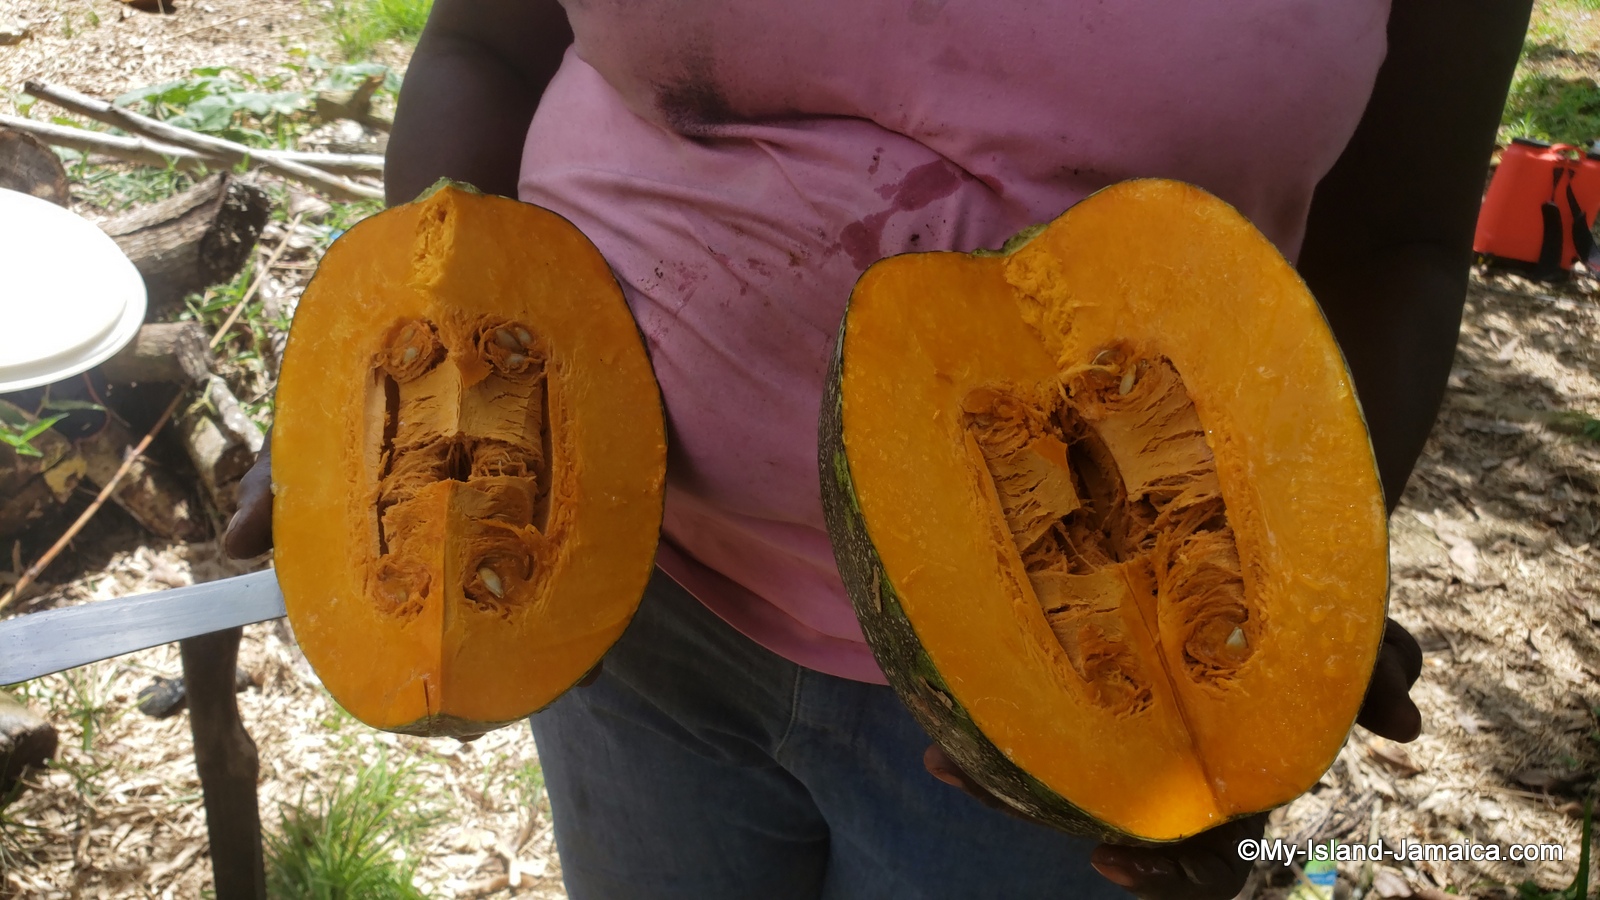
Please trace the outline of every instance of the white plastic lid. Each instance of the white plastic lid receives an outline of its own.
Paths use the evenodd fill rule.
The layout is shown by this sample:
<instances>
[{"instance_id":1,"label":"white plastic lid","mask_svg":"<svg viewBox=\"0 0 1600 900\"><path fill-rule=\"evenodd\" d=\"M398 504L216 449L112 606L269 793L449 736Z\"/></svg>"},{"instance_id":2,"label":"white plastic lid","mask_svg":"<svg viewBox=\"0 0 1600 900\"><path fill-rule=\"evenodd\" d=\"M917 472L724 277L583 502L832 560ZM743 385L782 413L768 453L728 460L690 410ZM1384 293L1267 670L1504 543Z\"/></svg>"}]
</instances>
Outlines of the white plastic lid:
<instances>
[{"instance_id":1,"label":"white plastic lid","mask_svg":"<svg viewBox=\"0 0 1600 900\"><path fill-rule=\"evenodd\" d=\"M93 223L55 204L15 191L0 189L0 394L55 382L93 367L116 353L134 337L143 321L148 301L142 276L114 241Z\"/></svg>"}]
</instances>

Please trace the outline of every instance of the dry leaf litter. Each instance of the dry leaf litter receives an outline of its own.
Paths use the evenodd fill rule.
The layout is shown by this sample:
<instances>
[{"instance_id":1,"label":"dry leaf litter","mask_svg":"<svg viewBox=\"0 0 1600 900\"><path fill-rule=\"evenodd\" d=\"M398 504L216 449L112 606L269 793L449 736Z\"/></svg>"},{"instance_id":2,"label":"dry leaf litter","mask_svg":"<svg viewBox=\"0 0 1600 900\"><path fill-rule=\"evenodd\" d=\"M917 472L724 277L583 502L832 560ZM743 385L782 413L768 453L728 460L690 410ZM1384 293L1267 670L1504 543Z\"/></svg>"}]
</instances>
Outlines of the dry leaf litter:
<instances>
[{"instance_id":1,"label":"dry leaf litter","mask_svg":"<svg viewBox=\"0 0 1600 900\"><path fill-rule=\"evenodd\" d=\"M1463 896L1510 897L1525 879L1551 889L1571 882L1577 867L1582 794L1600 770L1600 738L1594 709L1600 704L1600 504L1600 442L1566 432L1553 412L1600 409L1600 282L1583 275L1560 287L1534 283L1504 271L1478 270L1474 275L1446 403L1391 524L1391 615L1416 635L1424 650L1425 669L1412 694L1424 714L1424 734L1410 745L1397 745L1357 728L1332 769L1311 792L1272 815L1269 835L1303 844L1307 840L1369 843L1375 836L1397 850L1401 842L1554 843L1565 848L1566 861L1529 866L1507 862L1432 862L1340 865L1341 884L1382 897L1432 896L1447 888ZM1255 896L1282 897L1296 877L1280 868L1255 879Z\"/></svg>"}]
</instances>

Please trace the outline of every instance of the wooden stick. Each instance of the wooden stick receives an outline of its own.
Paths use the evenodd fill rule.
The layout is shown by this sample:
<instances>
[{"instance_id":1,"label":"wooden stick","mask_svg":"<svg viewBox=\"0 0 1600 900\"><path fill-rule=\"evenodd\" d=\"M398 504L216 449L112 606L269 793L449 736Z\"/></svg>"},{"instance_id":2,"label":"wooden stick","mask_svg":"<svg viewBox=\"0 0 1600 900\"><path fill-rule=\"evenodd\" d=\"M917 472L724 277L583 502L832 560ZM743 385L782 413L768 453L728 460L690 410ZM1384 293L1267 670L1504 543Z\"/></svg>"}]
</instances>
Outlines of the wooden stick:
<instances>
[{"instance_id":1,"label":"wooden stick","mask_svg":"<svg viewBox=\"0 0 1600 900\"><path fill-rule=\"evenodd\" d=\"M130 162L162 168L173 165L183 171L228 169L228 161L218 156L137 136L121 136L1 114L0 126L30 134L49 144L89 153L100 153ZM379 154L357 154L275 150L262 152L287 161L301 163L332 174L349 175L382 175L385 158Z\"/></svg>"},{"instance_id":2,"label":"wooden stick","mask_svg":"<svg viewBox=\"0 0 1600 900\"><path fill-rule=\"evenodd\" d=\"M31 134L49 144L89 153L100 153L127 161L155 167L164 168L170 165L187 172L224 167L220 160L188 149L156 142L140 137L128 137L106 134L8 115L0 113L0 126Z\"/></svg>"},{"instance_id":3,"label":"wooden stick","mask_svg":"<svg viewBox=\"0 0 1600 900\"><path fill-rule=\"evenodd\" d=\"M231 141L182 129L65 88L27 80L24 87L25 92L72 112L134 132L201 152L218 156L230 165L255 162L260 167L319 189L331 195L345 199L384 199L381 189L329 174L302 163L285 159L270 150L259 150Z\"/></svg>"},{"instance_id":4,"label":"wooden stick","mask_svg":"<svg viewBox=\"0 0 1600 900\"><path fill-rule=\"evenodd\" d=\"M275 158L287 161L302 163L330 173L346 175L371 175L381 177L384 170L385 158L382 154L365 154L303 151L289 150L273 150L268 152Z\"/></svg>"},{"instance_id":5,"label":"wooden stick","mask_svg":"<svg viewBox=\"0 0 1600 900\"><path fill-rule=\"evenodd\" d=\"M242 626L181 640L180 649L197 772L201 780L211 860L217 897L226 900L265 900L266 894L257 782L259 771L259 751L241 721L235 690L235 676Z\"/></svg>"}]
</instances>

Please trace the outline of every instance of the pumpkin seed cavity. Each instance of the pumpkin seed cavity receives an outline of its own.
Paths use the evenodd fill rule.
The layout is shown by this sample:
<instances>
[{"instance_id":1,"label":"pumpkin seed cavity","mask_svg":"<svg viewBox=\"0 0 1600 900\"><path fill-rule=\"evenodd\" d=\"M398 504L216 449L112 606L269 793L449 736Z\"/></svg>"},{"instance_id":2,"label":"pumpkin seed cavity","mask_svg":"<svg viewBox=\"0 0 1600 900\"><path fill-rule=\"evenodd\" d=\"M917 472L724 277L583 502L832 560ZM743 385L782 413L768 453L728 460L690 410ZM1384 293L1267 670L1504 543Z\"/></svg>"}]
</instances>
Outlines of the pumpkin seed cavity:
<instances>
[{"instance_id":1,"label":"pumpkin seed cavity","mask_svg":"<svg viewBox=\"0 0 1600 900\"><path fill-rule=\"evenodd\" d=\"M372 592L383 612L403 618L420 614L442 582L428 561L439 559L438 492L447 489L446 557L460 559L458 587L477 609L505 614L533 593L521 589L536 578L536 560L547 550L542 532L549 518L550 442L545 356L533 331L518 322L482 321L461 329L417 318L396 324L375 358L372 411L382 417L381 427L369 427L369 439L375 441L377 549Z\"/></svg>"},{"instance_id":2,"label":"pumpkin seed cavity","mask_svg":"<svg viewBox=\"0 0 1600 900\"><path fill-rule=\"evenodd\" d=\"M1093 703L1117 714L1135 715L1152 704L1152 679L1182 677L1199 686L1216 685L1232 677L1254 652L1264 623L1247 602L1239 557L1221 493L1214 457L1184 383L1170 360L1116 345L1045 385L1028 388L999 386L976 389L963 400L964 425L992 480L1003 517L1049 625ZM1158 649L1159 672L1140 656L1130 627L1143 628Z\"/></svg>"}]
</instances>

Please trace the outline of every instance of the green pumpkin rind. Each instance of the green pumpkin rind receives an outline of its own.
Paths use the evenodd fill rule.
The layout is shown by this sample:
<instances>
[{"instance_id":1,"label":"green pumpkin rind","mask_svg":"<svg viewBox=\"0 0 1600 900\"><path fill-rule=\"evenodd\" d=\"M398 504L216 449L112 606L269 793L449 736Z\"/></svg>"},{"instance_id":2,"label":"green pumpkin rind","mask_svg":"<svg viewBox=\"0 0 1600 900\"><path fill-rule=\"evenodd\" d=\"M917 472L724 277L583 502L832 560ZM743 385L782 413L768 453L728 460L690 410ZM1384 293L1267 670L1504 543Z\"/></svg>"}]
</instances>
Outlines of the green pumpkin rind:
<instances>
[{"instance_id":1,"label":"green pumpkin rind","mask_svg":"<svg viewBox=\"0 0 1600 900\"><path fill-rule=\"evenodd\" d=\"M845 325L842 325L828 373L819 426L819 466L825 519L840 575L875 658L898 696L942 750L985 789L1024 815L1071 834L1119 843L1136 842L1142 839L1101 822L1016 765L986 737L954 695L921 644L872 543L855 494L843 439L842 381Z\"/></svg>"}]
</instances>

